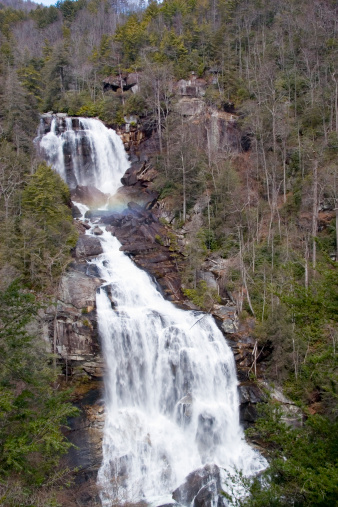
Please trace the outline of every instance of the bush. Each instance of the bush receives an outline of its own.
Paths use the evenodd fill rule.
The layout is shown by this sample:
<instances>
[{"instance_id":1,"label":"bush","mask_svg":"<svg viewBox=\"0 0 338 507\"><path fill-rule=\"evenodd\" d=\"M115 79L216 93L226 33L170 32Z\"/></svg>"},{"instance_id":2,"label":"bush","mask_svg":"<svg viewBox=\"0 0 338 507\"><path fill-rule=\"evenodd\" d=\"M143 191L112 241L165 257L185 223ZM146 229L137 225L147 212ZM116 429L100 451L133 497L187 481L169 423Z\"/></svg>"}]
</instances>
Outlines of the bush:
<instances>
[{"instance_id":1,"label":"bush","mask_svg":"<svg viewBox=\"0 0 338 507\"><path fill-rule=\"evenodd\" d=\"M215 303L220 303L221 301L220 297L215 289L211 289L204 280L200 280L197 285L196 289L183 289L183 293L196 305L201 308L209 312Z\"/></svg>"},{"instance_id":2,"label":"bush","mask_svg":"<svg viewBox=\"0 0 338 507\"><path fill-rule=\"evenodd\" d=\"M124 114L127 115L136 115L141 116L145 114L146 112L146 103L144 99L140 94L136 93L131 95L130 95L125 102L124 109Z\"/></svg>"}]
</instances>

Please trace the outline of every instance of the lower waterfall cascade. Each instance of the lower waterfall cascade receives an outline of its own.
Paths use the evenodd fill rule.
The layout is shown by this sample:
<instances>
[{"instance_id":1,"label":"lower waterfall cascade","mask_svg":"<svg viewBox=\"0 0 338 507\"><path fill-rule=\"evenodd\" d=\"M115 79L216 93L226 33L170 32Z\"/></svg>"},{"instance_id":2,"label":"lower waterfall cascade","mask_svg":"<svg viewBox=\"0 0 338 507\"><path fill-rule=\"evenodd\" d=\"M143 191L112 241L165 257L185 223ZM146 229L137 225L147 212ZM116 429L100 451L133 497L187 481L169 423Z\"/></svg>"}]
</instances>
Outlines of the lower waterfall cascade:
<instances>
[{"instance_id":1,"label":"lower waterfall cascade","mask_svg":"<svg viewBox=\"0 0 338 507\"><path fill-rule=\"evenodd\" d=\"M155 505L163 504L163 495L169 494L180 485L189 473L207 463L214 463L229 471L240 470L248 477L265 468L265 460L245 442L239 423L239 406L235 365L232 352L211 316L197 312L180 310L163 298L149 276L141 270L119 249L120 243L106 231L102 237L104 253L95 261L102 278L107 281L97 296L98 325L105 359L107 363L106 392L106 417L103 444L103 460L98 476L102 505L107 507L117 502L134 502L143 499Z\"/></svg>"},{"instance_id":2,"label":"lower waterfall cascade","mask_svg":"<svg viewBox=\"0 0 338 507\"><path fill-rule=\"evenodd\" d=\"M215 465L231 473L238 469L246 476L254 475L266 467L266 460L245 442L244 435L239 423L239 405L235 364L232 352L212 317L201 312L181 310L165 300L148 274L137 267L129 257L120 251L120 242L105 229L100 237L104 253L89 262L96 265L104 282L97 295L97 321L106 367L105 390L105 420L102 451L103 457L97 480L102 506L131 504L143 501L156 506L174 502L171 497L173 491L182 484L190 473L208 464ZM40 148L48 163L70 184L65 161L65 143L71 144L71 148L68 152L76 184L97 186L100 190L114 194L120 185L120 179L129 165L121 139L97 120L80 119L81 133L73 131L71 120L66 118L66 131L58 131L57 122L53 119L50 132L39 137ZM90 147L89 162L82 168L82 153L84 144ZM215 496L212 506L231 505ZM88 208L80 203L75 203L83 214ZM94 226L85 233L92 236ZM102 132L97 137L92 132ZM89 138L83 144L83 136Z\"/></svg>"}]
</instances>

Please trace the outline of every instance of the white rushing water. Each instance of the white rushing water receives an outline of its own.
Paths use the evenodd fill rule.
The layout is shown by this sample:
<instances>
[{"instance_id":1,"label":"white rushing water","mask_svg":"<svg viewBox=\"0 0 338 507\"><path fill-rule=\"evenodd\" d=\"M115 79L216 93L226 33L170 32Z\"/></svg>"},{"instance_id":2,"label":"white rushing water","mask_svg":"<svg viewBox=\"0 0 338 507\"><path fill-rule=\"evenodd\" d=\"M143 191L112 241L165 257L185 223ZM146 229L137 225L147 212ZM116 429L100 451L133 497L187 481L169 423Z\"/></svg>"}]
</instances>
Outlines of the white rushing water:
<instances>
[{"instance_id":1,"label":"white rushing water","mask_svg":"<svg viewBox=\"0 0 338 507\"><path fill-rule=\"evenodd\" d=\"M128 257L119 251L120 243L106 231L102 239L104 253L96 262L102 276L108 283L97 296L98 325L107 366L106 391L106 417L103 445L103 461L98 477L103 506L110 506L117 501L136 501L144 498L150 502L173 491L189 473L207 463L215 463L233 472L235 466L249 476L265 467L265 460L246 444L239 422L239 407L235 366L232 352L211 316L179 309L163 298L147 274L136 267Z\"/></svg>"},{"instance_id":2,"label":"white rushing water","mask_svg":"<svg viewBox=\"0 0 338 507\"><path fill-rule=\"evenodd\" d=\"M83 185L93 186L105 193L114 194L121 185L120 180L130 164L121 139L114 130L106 128L100 120L84 118L73 119L67 116L64 120L53 116L50 132L39 139L39 147L45 159L60 175L70 186ZM59 127L63 120L66 125L65 131ZM75 120L78 128L72 128ZM70 167L67 172L67 163Z\"/></svg>"},{"instance_id":3,"label":"white rushing water","mask_svg":"<svg viewBox=\"0 0 338 507\"><path fill-rule=\"evenodd\" d=\"M249 477L266 467L266 460L246 443L239 422L239 405L236 374L233 354L211 316L196 312L180 310L164 299L149 276L141 270L120 250L120 242L106 231L100 236L104 253L92 262L98 266L101 276L106 282L97 294L97 319L107 371L105 382L105 421L103 443L103 461L97 477L102 505L106 507L145 500L155 506L168 502L174 489L181 485L188 474L208 463L217 465L233 473L236 468ZM66 132L58 133L55 122L51 131L39 140L48 160L67 182L64 145L68 142L68 152L73 153L73 170L79 185L94 181L96 186L105 192L115 192L122 175L129 165L121 140L98 121L79 119L84 131L74 131L68 118ZM86 174L82 166L80 145L90 147L89 157L92 162ZM83 214L88 208L80 203L75 203ZM83 136L87 137L85 142L81 141Z\"/></svg>"}]
</instances>

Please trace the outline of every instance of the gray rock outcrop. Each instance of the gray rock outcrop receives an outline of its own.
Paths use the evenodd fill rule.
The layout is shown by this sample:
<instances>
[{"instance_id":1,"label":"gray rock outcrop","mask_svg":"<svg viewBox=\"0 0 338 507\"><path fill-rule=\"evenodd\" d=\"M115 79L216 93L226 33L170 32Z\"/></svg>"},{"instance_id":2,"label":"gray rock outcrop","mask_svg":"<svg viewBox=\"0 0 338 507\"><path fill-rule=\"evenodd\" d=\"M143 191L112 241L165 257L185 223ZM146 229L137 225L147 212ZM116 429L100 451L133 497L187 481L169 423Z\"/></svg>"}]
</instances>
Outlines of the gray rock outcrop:
<instances>
[{"instance_id":1,"label":"gray rock outcrop","mask_svg":"<svg viewBox=\"0 0 338 507\"><path fill-rule=\"evenodd\" d=\"M99 239L93 236L81 236L78 241L76 246L74 254L77 259L82 259L99 255L104 252L103 251L101 243Z\"/></svg>"},{"instance_id":2,"label":"gray rock outcrop","mask_svg":"<svg viewBox=\"0 0 338 507\"><path fill-rule=\"evenodd\" d=\"M64 370L67 376L74 375L86 376L90 378L101 378L103 374L103 360L101 354L97 332L96 309L95 295L97 290L103 282L91 268L85 264L73 262L60 281L57 303L55 307L50 307L46 312L52 349L57 352L62 360Z\"/></svg>"},{"instance_id":3,"label":"gray rock outcrop","mask_svg":"<svg viewBox=\"0 0 338 507\"><path fill-rule=\"evenodd\" d=\"M184 506L199 507L226 507L228 504L225 498L222 494L221 478L219 466L207 464L202 468L195 470L186 477L185 482L174 491L172 496L175 501Z\"/></svg>"}]
</instances>

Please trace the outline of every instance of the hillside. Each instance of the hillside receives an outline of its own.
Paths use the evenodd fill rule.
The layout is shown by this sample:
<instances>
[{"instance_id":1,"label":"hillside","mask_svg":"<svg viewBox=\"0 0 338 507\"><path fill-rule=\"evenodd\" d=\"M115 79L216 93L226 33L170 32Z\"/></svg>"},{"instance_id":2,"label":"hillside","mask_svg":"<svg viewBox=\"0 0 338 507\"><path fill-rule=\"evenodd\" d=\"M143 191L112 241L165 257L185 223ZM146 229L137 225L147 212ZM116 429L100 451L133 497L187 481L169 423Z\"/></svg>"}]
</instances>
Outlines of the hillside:
<instances>
[{"instance_id":1,"label":"hillside","mask_svg":"<svg viewBox=\"0 0 338 507\"><path fill-rule=\"evenodd\" d=\"M334 0L260 0L167 0L161 3L96 0L66 0L48 8L28 2L2 2L0 12L0 192L2 227L0 235L0 270L2 297L19 297L10 284L19 278L21 290L47 305L56 297L60 277L66 268L78 236L71 222L68 191L38 158L34 144L40 113L57 112L73 116L97 117L120 133L133 161L144 154L153 171L151 190L158 194L157 204L171 249L184 259L179 268L182 284L180 290L198 307L210 313L214 305L231 301L242 327L249 328L263 360L261 377L279 388L303 410L303 426L291 430L282 423L272 402L251 431L254 440L268 446L272 462L267 489L258 482L251 486L253 497L242 502L248 505L336 505L337 421L337 379L338 139L338 8ZM30 484L20 462L11 457L0 469L3 484ZM0 443L5 449L10 427L5 423ZM218 266L211 281L203 274L210 265ZM40 470L36 479L37 491L43 475L51 472ZM3 378L3 385L10 381L13 394L17 380ZM1 387L1 394L8 395L7 387Z\"/></svg>"}]
</instances>

